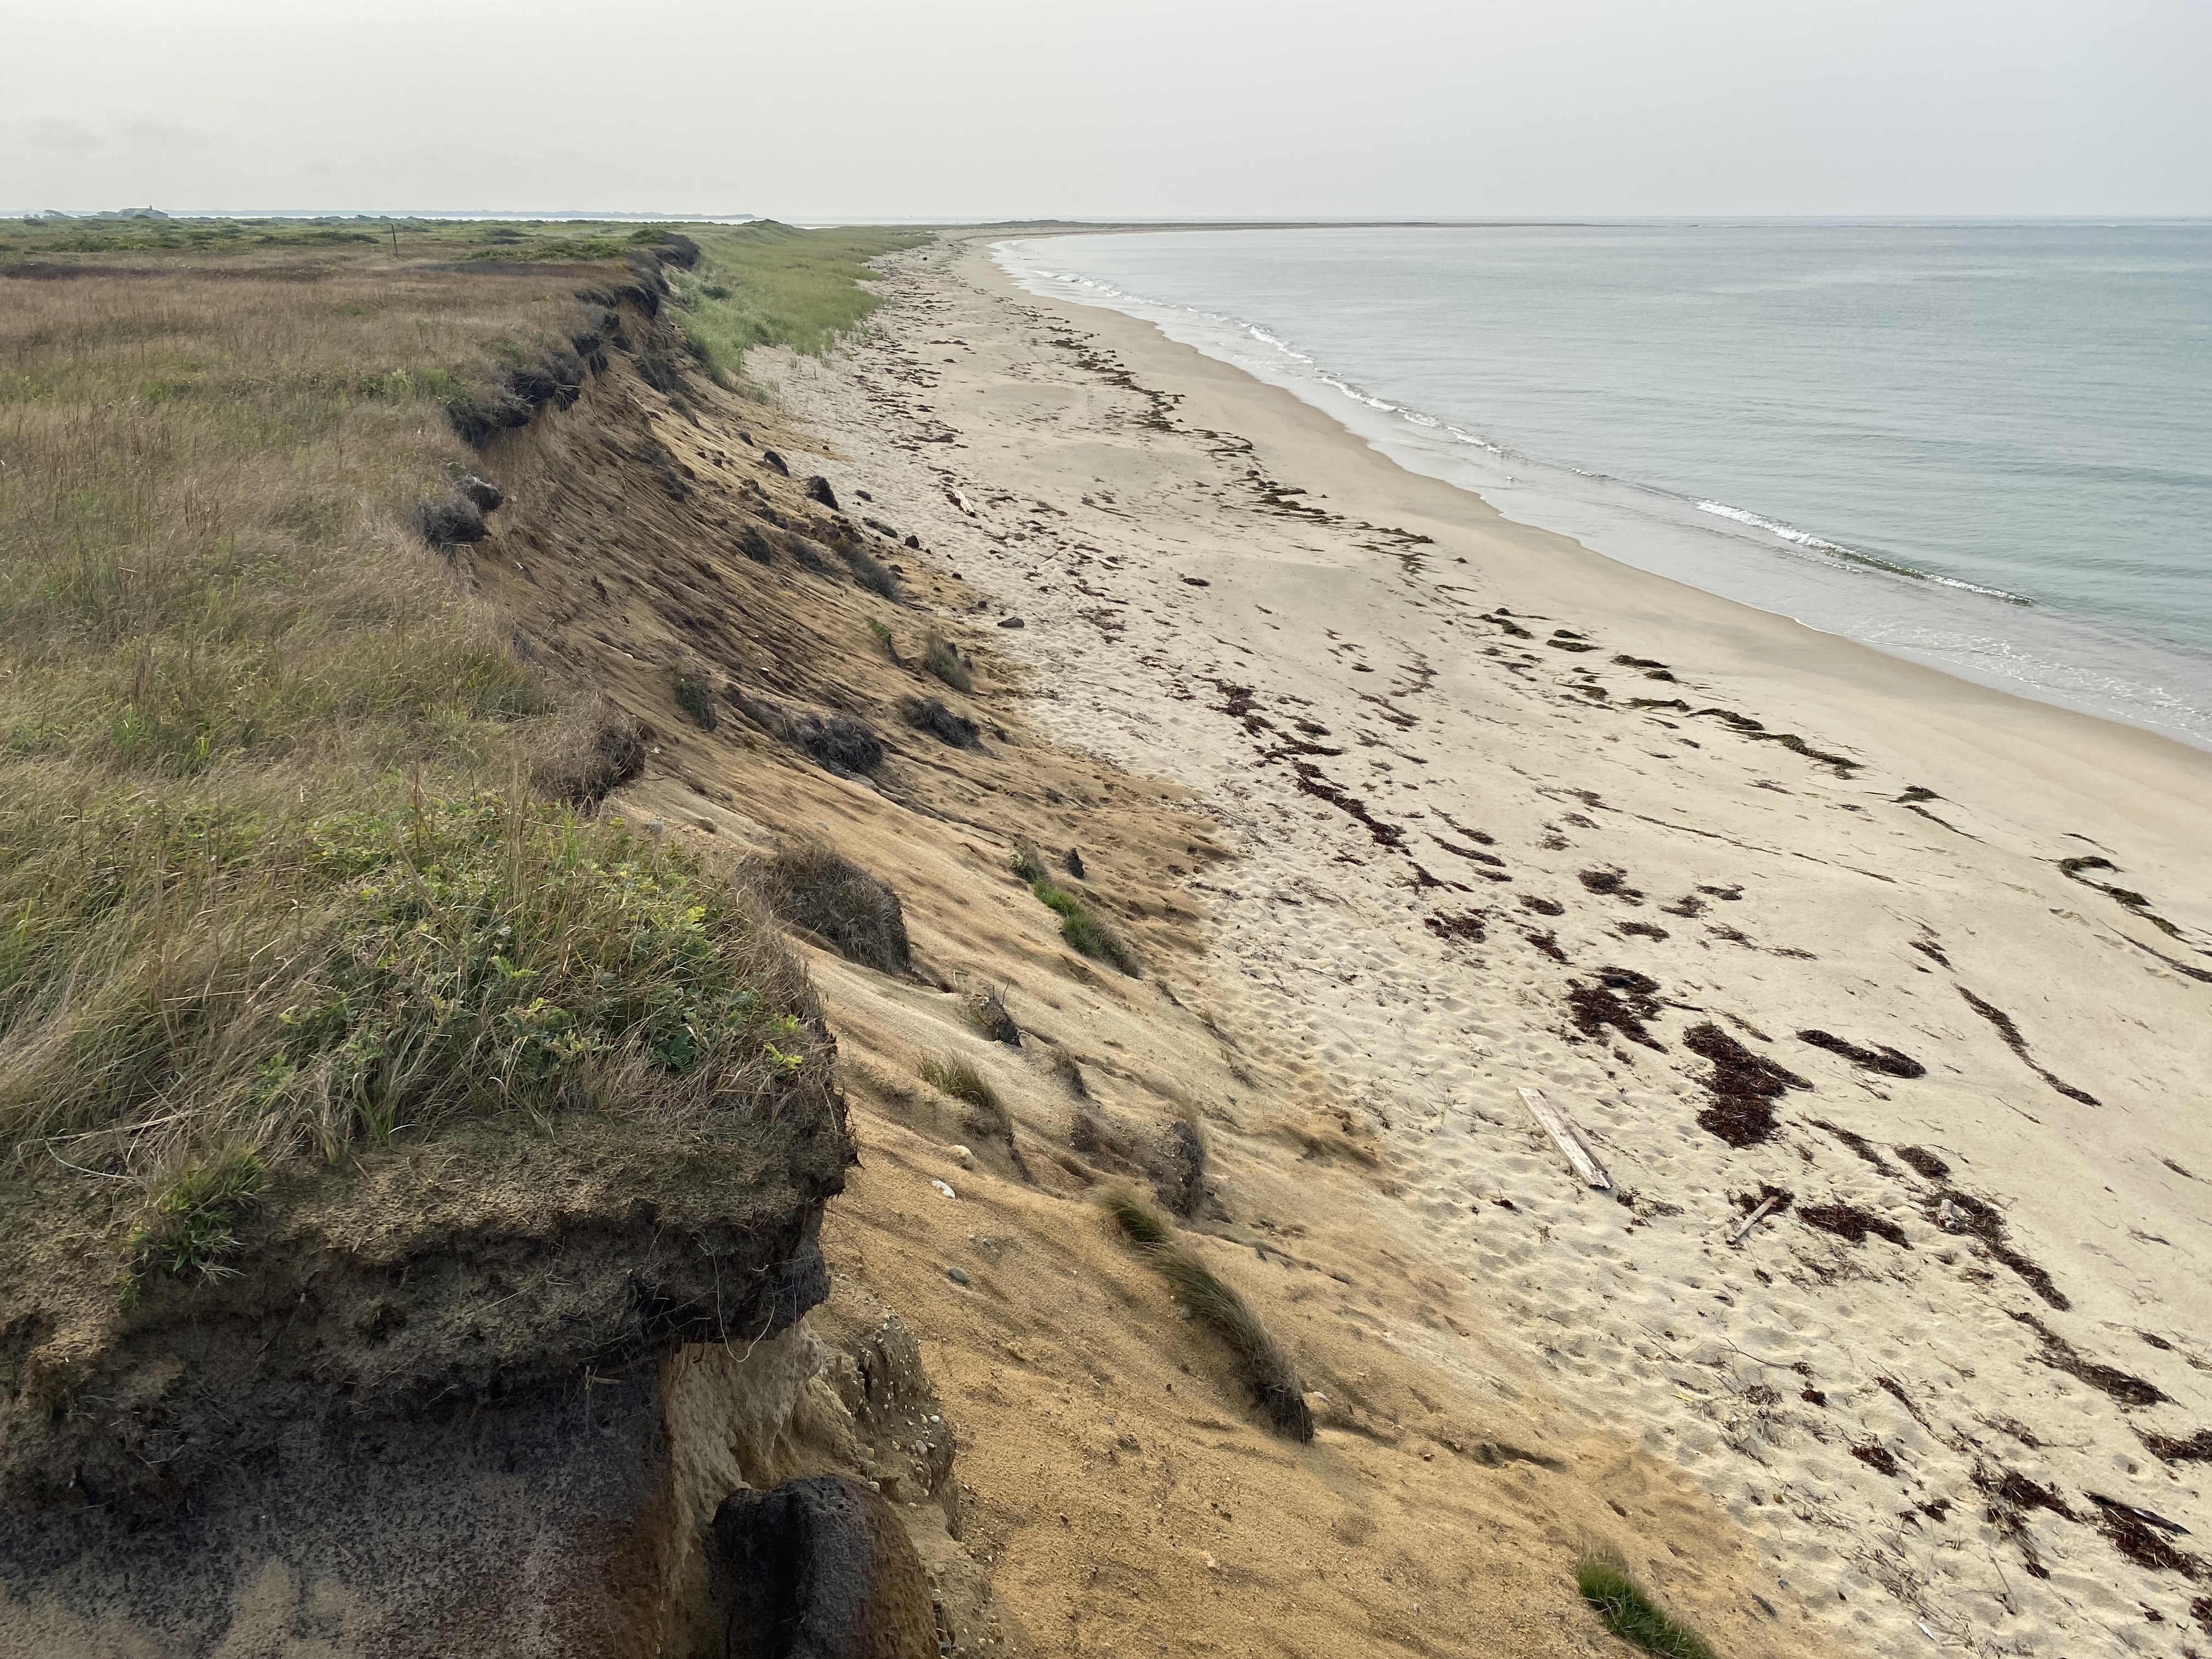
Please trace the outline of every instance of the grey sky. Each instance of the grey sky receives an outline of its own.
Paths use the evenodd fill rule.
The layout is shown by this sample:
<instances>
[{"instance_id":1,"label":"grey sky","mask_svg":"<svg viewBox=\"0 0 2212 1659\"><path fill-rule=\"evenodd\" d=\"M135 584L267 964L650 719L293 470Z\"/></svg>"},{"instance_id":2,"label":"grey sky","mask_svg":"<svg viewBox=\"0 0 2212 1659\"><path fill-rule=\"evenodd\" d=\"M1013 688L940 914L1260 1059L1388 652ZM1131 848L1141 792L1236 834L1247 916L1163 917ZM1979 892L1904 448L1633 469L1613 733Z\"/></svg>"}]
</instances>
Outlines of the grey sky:
<instances>
[{"instance_id":1,"label":"grey sky","mask_svg":"<svg viewBox=\"0 0 2212 1659\"><path fill-rule=\"evenodd\" d=\"M2212 215L2212 3L2198 0L1369 0L1360 5L1308 0L837 0L617 7L568 0L73 0L12 6L0 72L0 210L118 207L758 212L785 217L1723 215Z\"/></svg>"}]
</instances>

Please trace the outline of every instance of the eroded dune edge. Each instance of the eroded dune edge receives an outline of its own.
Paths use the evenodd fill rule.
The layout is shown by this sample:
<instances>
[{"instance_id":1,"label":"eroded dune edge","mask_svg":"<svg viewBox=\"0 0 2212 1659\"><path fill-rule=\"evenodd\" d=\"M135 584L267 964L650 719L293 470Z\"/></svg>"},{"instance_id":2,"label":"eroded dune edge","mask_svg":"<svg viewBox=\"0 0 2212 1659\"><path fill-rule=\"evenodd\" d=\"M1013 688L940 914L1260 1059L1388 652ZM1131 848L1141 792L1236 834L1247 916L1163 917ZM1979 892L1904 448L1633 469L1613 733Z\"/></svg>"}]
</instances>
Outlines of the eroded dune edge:
<instances>
[{"instance_id":1,"label":"eroded dune edge","mask_svg":"<svg viewBox=\"0 0 2212 1659\"><path fill-rule=\"evenodd\" d=\"M16 1224L0 1328L9 1406L0 1651L716 1654L786 1651L792 1538L866 1536L870 1490L900 1524L836 1584L856 1652L1626 1652L1575 1589L1577 1560L1610 1551L1723 1653L2177 1651L2212 1638L2205 1225L2206 774L2202 757L1950 684L1595 561L1375 458L1314 414L1106 313L1058 310L1006 290L969 244L951 238L881 262L884 308L827 362L754 352L773 403L725 392L685 358L653 270L617 293L573 389L474 434L469 460L501 499L441 551L520 659L588 691L567 796L773 908L810 983L790 988L792 1084L739 1121L489 1116L416 1148L402 1137L242 1207L232 1276L155 1279L124 1310L91 1223ZM1297 1376L1289 1406L1212 1326L1199 1273L1237 1292ZM1123 1194L1165 1220L1181 1279L1099 1201ZM18 1217L75 1214L50 1171L21 1176ZM1537 1090L1608 1184L1579 1176L1522 1091Z\"/></svg>"}]
</instances>

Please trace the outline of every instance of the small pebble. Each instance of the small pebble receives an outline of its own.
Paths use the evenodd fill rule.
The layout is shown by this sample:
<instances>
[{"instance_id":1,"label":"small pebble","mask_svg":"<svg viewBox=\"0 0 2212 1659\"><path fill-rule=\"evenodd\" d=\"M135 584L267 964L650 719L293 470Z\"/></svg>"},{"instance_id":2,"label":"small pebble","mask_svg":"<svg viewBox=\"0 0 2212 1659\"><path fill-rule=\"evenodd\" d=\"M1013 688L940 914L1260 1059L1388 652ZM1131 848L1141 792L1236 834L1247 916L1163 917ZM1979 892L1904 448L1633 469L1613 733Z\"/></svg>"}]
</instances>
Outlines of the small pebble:
<instances>
[{"instance_id":1,"label":"small pebble","mask_svg":"<svg viewBox=\"0 0 2212 1659\"><path fill-rule=\"evenodd\" d=\"M964 1286L970 1283L970 1277L963 1268L954 1267L947 1269L947 1276L953 1283Z\"/></svg>"},{"instance_id":2,"label":"small pebble","mask_svg":"<svg viewBox=\"0 0 2212 1659\"><path fill-rule=\"evenodd\" d=\"M936 1191L947 1199L957 1199L957 1194L951 1185L940 1179L933 1179L930 1184Z\"/></svg>"},{"instance_id":3,"label":"small pebble","mask_svg":"<svg viewBox=\"0 0 2212 1659\"><path fill-rule=\"evenodd\" d=\"M1025 628L1025 620L1019 617L1009 617L1000 620L997 625L1001 629L1016 629Z\"/></svg>"}]
</instances>

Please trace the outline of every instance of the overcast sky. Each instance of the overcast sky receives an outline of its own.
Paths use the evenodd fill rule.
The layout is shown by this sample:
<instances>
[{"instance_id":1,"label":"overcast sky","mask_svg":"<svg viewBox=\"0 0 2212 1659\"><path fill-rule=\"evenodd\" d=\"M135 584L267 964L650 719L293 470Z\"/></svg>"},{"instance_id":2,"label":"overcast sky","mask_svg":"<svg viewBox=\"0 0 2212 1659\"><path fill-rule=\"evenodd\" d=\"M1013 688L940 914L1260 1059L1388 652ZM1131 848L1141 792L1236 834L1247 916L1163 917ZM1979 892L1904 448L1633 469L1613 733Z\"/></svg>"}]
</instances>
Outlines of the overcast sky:
<instances>
[{"instance_id":1,"label":"overcast sky","mask_svg":"<svg viewBox=\"0 0 2212 1659\"><path fill-rule=\"evenodd\" d=\"M673 0L638 9L560 0L71 0L11 7L0 72L0 211L104 208L591 210L770 215L786 219L1361 216L2212 215L2212 3L2206 0Z\"/></svg>"}]
</instances>

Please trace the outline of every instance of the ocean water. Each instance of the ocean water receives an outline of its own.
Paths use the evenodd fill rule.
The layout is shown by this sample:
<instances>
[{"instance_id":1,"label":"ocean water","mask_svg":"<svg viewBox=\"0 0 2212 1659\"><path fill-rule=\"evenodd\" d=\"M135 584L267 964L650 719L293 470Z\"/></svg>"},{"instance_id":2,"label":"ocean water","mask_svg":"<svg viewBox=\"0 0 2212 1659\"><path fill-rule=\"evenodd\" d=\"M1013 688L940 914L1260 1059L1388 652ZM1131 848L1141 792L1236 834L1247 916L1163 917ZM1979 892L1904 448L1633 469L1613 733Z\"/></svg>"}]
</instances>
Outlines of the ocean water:
<instances>
[{"instance_id":1,"label":"ocean water","mask_svg":"<svg viewBox=\"0 0 2212 1659\"><path fill-rule=\"evenodd\" d=\"M1509 517L1571 533L1598 552L1983 683L2212 746L2212 222L2119 223L1645 223L1120 233L1013 240L995 249L1002 266L1030 291L1123 310L1316 404L1407 466L1474 489Z\"/></svg>"}]
</instances>

